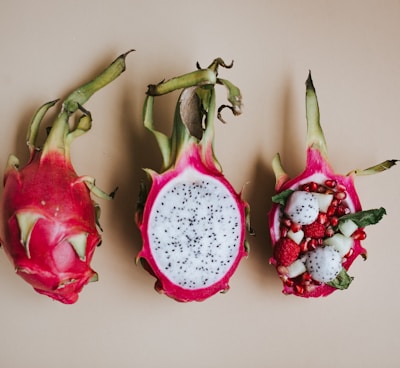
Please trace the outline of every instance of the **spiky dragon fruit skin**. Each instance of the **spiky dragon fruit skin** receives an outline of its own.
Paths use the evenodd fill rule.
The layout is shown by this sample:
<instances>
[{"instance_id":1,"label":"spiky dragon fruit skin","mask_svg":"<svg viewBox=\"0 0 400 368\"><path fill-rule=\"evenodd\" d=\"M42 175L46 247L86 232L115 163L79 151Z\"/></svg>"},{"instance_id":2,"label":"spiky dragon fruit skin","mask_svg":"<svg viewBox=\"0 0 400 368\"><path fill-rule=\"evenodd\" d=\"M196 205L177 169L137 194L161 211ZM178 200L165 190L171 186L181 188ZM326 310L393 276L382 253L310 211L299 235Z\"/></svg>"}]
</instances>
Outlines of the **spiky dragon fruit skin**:
<instances>
[{"instance_id":1,"label":"spiky dragon fruit skin","mask_svg":"<svg viewBox=\"0 0 400 368\"><path fill-rule=\"evenodd\" d=\"M327 151L325 139L320 125L318 104L315 91L310 73L306 83L307 89L306 97L307 117L307 138L306 167L303 172L291 180L282 167L278 153L273 160L273 167L276 177L276 195L289 191L297 191L309 183L315 183L319 185L329 182L336 182L338 187L345 188L346 195L343 201L350 214L360 213L362 209L361 203L354 184L354 176L373 174L391 168L398 160L389 160L365 170L354 170L345 175L335 173L327 158ZM314 298L329 295L339 289L327 283L317 282L310 287L298 287L292 282L287 282L286 275L279 273L279 264L273 255L270 259L270 263L275 266L283 282L283 294L292 294L306 298ZM280 229L281 220L283 216L282 205L274 202L268 216L272 244L273 248L282 235ZM342 261L343 270L347 271L358 256L367 257L367 251L361 244L362 238L352 237L353 244L350 251ZM358 226L359 231L364 232L364 227ZM385 213L382 207L378 212ZM376 219L370 225L380 220Z\"/></svg>"},{"instance_id":2,"label":"spiky dragon fruit skin","mask_svg":"<svg viewBox=\"0 0 400 368\"><path fill-rule=\"evenodd\" d=\"M78 176L73 167L70 158L70 145L72 140L88 131L91 127L91 115L80 105L87 101L91 95L119 76L125 69L125 59L127 53L118 58L96 78L74 91L64 102L60 113L54 122L42 148L37 147L36 141L40 124L47 111L58 102L53 101L43 105L35 114L28 129L27 142L30 152L29 162L20 169L19 161L14 155L10 155L4 177L4 187L0 202L0 239L4 249L14 266L17 273L39 293L65 304L74 304L78 299L79 293L88 282L97 281L98 275L90 266L95 249L102 241L97 229L99 213L99 207L91 197L91 193L105 199L111 199L114 194L108 195L96 187L94 179L87 176ZM83 114L74 128L69 125L69 117L78 110Z\"/></svg>"},{"instance_id":3,"label":"spiky dragon fruit skin","mask_svg":"<svg viewBox=\"0 0 400 368\"><path fill-rule=\"evenodd\" d=\"M142 248L137 257L141 262L145 269L156 278L155 290L166 295L179 302L203 301L219 292L226 292L229 288L229 281L237 268L242 258L247 256L248 250L245 241L248 204L241 198L241 194L236 192L223 174L214 156L212 145L212 137L209 133L213 127L209 119L213 119L213 101L207 114L207 125L202 139L197 139L185 133L187 140L183 139L174 157L175 162L165 165L166 169L159 174L151 170L146 170L152 184L147 194L143 210L138 211L137 224L142 236ZM203 265L207 270L203 279L205 287L198 285L193 275L195 266L191 269L187 269L187 283L193 282L194 287L186 286L184 281L180 282L167 270L159 259L159 252L178 252L178 250L168 248L168 244L164 243L159 245L159 251L150 236L153 231L151 219L157 209L155 205L164 189L175 181L189 187L199 182L205 182L212 181L222 187L230 197L235 207L233 211L237 214L236 224L237 238L231 245L222 244L221 247L232 247L232 256L221 261L227 264L221 276L214 276L210 282L207 272L211 272L212 265ZM193 253L205 251L206 246L211 257L215 256L217 249L213 247L218 245L206 239L207 245L204 244L192 251L189 249L196 246L195 242L188 241L180 243L178 247L183 247L190 255L187 263L199 261ZM178 267L182 259L174 257L171 262L171 267ZM174 224L171 230L179 232L178 224ZM186 88L179 99L182 100L184 95L190 93ZM176 116L180 114L180 104L178 102ZM216 82L209 82L211 86ZM201 261L205 260L200 256ZM199 234L200 239L203 234Z\"/></svg>"},{"instance_id":4,"label":"spiky dragon fruit skin","mask_svg":"<svg viewBox=\"0 0 400 368\"><path fill-rule=\"evenodd\" d=\"M96 246L100 244L101 238L96 228L96 218L95 209L88 189L84 182L80 181L71 164L65 161L63 156L55 153L40 161L40 153L35 155L32 161L21 170L9 170L5 175L5 182L1 205L1 218L7 220L1 222L1 233L2 243L6 252L14 263L16 269L16 273L32 285L37 292L47 295L64 303L73 303L77 301L79 293L88 282L97 278L97 274L91 269L90 264ZM21 232L17 214L33 214L37 219L29 239L29 258L26 249L21 243ZM85 254L79 257L69 242L69 238L82 233L87 239Z\"/></svg>"}]
</instances>

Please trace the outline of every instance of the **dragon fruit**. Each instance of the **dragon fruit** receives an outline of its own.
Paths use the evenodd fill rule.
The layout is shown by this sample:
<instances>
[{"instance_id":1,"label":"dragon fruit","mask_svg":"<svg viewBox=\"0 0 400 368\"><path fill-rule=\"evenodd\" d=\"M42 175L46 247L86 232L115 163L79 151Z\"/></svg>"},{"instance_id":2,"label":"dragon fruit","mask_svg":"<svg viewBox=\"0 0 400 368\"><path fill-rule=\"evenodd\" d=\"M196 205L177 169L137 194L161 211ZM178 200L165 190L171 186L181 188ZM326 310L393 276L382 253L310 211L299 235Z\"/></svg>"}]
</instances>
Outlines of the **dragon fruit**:
<instances>
[{"instance_id":1,"label":"dragon fruit","mask_svg":"<svg viewBox=\"0 0 400 368\"><path fill-rule=\"evenodd\" d=\"M231 68L220 59L215 59L207 69L201 69L198 65L198 70L156 85L149 85L144 107L144 124L155 136L161 149L163 160L163 167L160 174L146 168L151 186L143 185L138 203L136 220L142 236L143 245L137 259L156 279L155 290L181 302L202 301L217 293L226 291L229 287L228 283L242 258L247 255L248 249L245 234L249 224L249 206L233 188L224 176L213 152L214 128L214 121L216 110L215 83L227 87L230 105L222 105L218 111L218 116L222 121L221 110L226 107L230 108L236 116L240 113L241 97L239 89L228 81L217 77L218 66ZM154 129L152 111L155 96L164 94L178 89L182 89L176 108L172 136L170 137Z\"/></svg>"},{"instance_id":2,"label":"dragon fruit","mask_svg":"<svg viewBox=\"0 0 400 368\"><path fill-rule=\"evenodd\" d=\"M294 179L290 179L282 166L279 154L275 155L272 165L276 178L276 194L272 197L273 205L269 214L270 234L274 251L270 261L276 268L277 272L283 283L283 293L305 297L315 297L326 296L337 290L347 289L353 279L347 272L355 259L360 255L366 259L367 252L360 242L366 238L365 226L378 223L386 213L384 207L363 211L354 184L354 176L359 175L367 175L381 172L395 165L398 160L388 160L364 170L354 170L345 175L336 174L328 162L326 142L320 123L318 102L310 72L306 84L307 150L306 169ZM298 249L287 241L298 243ZM291 244L283 250L283 244Z\"/></svg>"},{"instance_id":3,"label":"dragon fruit","mask_svg":"<svg viewBox=\"0 0 400 368\"><path fill-rule=\"evenodd\" d=\"M58 102L52 101L41 106L33 117L28 130L27 139L30 155L28 163L21 169L17 157L10 154L4 176L4 188L0 204L0 238L5 251L13 263L17 274L27 282L39 293L66 304L71 304L77 301L79 293L88 282L97 280L97 274L90 266L95 249L102 241L97 229L99 214L99 206L91 200L90 192L102 198L109 199L113 197L114 192L108 195L96 186L94 178L87 176L78 176L70 161L70 146L74 138L83 134L91 128L91 115L82 106L93 94L119 76L125 69L125 53L119 57L96 78L77 89L65 99L60 112L54 121L42 149L36 145L40 124L47 111ZM70 117L79 110L82 114L75 125L69 123Z\"/></svg>"}]
</instances>

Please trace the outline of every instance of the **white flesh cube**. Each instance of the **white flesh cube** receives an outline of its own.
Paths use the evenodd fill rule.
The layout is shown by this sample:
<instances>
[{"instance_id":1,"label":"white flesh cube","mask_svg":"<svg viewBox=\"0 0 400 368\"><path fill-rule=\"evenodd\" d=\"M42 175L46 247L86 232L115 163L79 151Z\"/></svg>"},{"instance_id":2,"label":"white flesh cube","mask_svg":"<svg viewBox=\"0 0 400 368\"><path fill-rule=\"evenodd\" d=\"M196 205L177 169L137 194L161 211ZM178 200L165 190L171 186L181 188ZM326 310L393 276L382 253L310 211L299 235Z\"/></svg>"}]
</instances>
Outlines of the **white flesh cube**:
<instances>
[{"instance_id":1,"label":"white flesh cube","mask_svg":"<svg viewBox=\"0 0 400 368\"><path fill-rule=\"evenodd\" d=\"M287 267L288 273L288 277L291 278L297 277L306 271L306 268L302 260L298 259L288 266Z\"/></svg>"},{"instance_id":2,"label":"white flesh cube","mask_svg":"<svg viewBox=\"0 0 400 368\"><path fill-rule=\"evenodd\" d=\"M313 193L317 198L318 201L319 211L322 212L326 213L332 201L333 197L333 195L331 194Z\"/></svg>"},{"instance_id":3,"label":"white flesh cube","mask_svg":"<svg viewBox=\"0 0 400 368\"><path fill-rule=\"evenodd\" d=\"M304 232L301 229L296 232L289 230L287 234L287 237L294 241L295 243L300 244L304 236Z\"/></svg>"},{"instance_id":4,"label":"white flesh cube","mask_svg":"<svg viewBox=\"0 0 400 368\"><path fill-rule=\"evenodd\" d=\"M353 239L342 234L338 233L337 233L331 237L324 240L324 244L330 246L331 246L336 250L338 251L341 256L342 257L346 255L349 251L351 248L353 244Z\"/></svg>"},{"instance_id":5,"label":"white flesh cube","mask_svg":"<svg viewBox=\"0 0 400 368\"><path fill-rule=\"evenodd\" d=\"M342 234L348 237L350 237L358 227L352 220L345 220L347 221L340 222L339 225L339 229Z\"/></svg>"}]
</instances>

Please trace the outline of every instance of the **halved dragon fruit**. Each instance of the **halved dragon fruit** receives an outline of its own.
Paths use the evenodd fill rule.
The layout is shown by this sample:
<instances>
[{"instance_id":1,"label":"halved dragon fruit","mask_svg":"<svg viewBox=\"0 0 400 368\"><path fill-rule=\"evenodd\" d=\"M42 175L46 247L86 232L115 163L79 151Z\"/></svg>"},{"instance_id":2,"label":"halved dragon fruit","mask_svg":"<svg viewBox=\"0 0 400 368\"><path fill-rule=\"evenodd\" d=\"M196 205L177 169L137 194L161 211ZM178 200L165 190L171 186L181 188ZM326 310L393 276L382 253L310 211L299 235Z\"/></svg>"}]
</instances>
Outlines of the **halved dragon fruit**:
<instances>
[{"instance_id":1,"label":"halved dragon fruit","mask_svg":"<svg viewBox=\"0 0 400 368\"><path fill-rule=\"evenodd\" d=\"M141 192L136 219L143 241L143 246L138 256L143 265L157 280L155 286L156 290L180 302L201 301L217 293L228 289L228 283L240 261L248 252L245 236L248 219L248 205L234 189L224 176L213 152L214 128L214 120L216 111L215 84L221 84L228 89L229 106L223 105L218 111L219 118L222 107L229 107L235 115L240 113L241 99L240 90L228 81L217 77L218 66L231 67L217 58L210 66L156 85L149 86L144 107L144 124L156 137L163 156L163 167L160 174L146 168L151 184L150 190L144 185ZM169 137L154 129L152 113L153 109L154 97L183 88L176 109L172 136Z\"/></svg>"},{"instance_id":2,"label":"halved dragon fruit","mask_svg":"<svg viewBox=\"0 0 400 368\"><path fill-rule=\"evenodd\" d=\"M78 176L70 161L70 145L74 139L91 129L91 114L81 107L93 94L118 77L125 69L126 52L118 58L96 78L77 89L64 100L61 111L55 120L42 148L37 147L36 143L41 121L46 113L58 101L52 101L39 108L31 121L27 135L27 143L30 153L29 161L22 169L16 156L10 155L4 177L4 187L0 204L0 238L5 251L15 266L16 272L38 292L66 304L76 303L78 294L88 282L97 280L97 274L90 266L95 249L102 242L96 227L99 215L99 206L91 200L90 192L102 198L111 199L114 193L107 194L96 187L94 178L87 176ZM79 110L83 112L77 124L69 124L70 117Z\"/></svg>"},{"instance_id":3,"label":"halved dragon fruit","mask_svg":"<svg viewBox=\"0 0 400 368\"><path fill-rule=\"evenodd\" d=\"M363 211L354 184L354 176L372 174L386 170L396 164L397 160L388 160L364 170L354 170L345 175L335 174L327 159L327 147L320 123L318 102L310 73L306 83L307 150L306 169L294 179L290 179L282 167L279 153L274 157L272 166L276 177L276 195L272 196L273 205L269 215L270 233L274 252L269 262L274 265L283 283L283 293L306 297L314 297L327 296L336 290L348 288L353 278L349 276L347 272L354 260L360 255L366 259L367 251L360 245L366 236L364 226L378 223L387 212L382 208ZM297 243L297 248L290 242Z\"/></svg>"}]
</instances>

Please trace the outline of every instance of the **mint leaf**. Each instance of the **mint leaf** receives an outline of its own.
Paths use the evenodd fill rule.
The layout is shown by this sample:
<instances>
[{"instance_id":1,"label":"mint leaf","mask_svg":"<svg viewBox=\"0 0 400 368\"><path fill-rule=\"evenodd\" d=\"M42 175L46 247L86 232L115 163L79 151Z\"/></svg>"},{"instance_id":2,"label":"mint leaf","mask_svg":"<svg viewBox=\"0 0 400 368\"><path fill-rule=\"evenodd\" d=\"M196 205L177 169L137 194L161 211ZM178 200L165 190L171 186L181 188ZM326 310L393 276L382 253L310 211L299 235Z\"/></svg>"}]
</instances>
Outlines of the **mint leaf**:
<instances>
[{"instance_id":1,"label":"mint leaf","mask_svg":"<svg viewBox=\"0 0 400 368\"><path fill-rule=\"evenodd\" d=\"M348 220L352 220L359 227L364 227L366 226L375 224L379 222L386 213L386 211L382 206L381 208L362 211L345 215L339 218L339 222L342 222Z\"/></svg>"},{"instance_id":2,"label":"mint leaf","mask_svg":"<svg viewBox=\"0 0 400 368\"><path fill-rule=\"evenodd\" d=\"M295 190L287 189L289 190L285 190L277 194L272 197L272 202L275 203L279 204L283 206L285 205L288 198L294 191Z\"/></svg>"},{"instance_id":3,"label":"mint leaf","mask_svg":"<svg viewBox=\"0 0 400 368\"><path fill-rule=\"evenodd\" d=\"M338 289L342 290L347 289L353 280L353 277L349 276L344 267L335 279L327 283L329 285Z\"/></svg>"}]
</instances>

